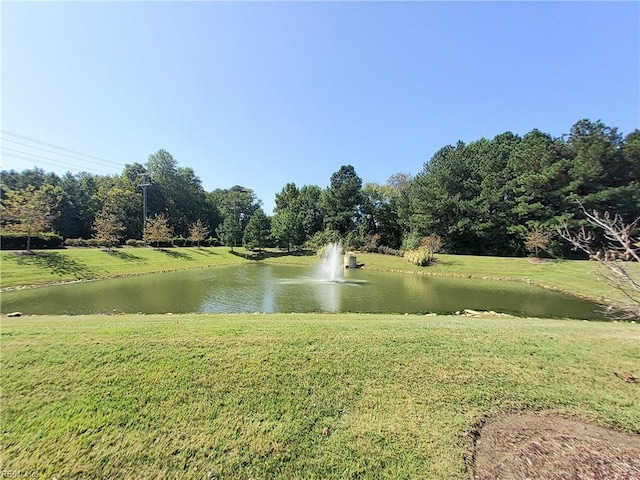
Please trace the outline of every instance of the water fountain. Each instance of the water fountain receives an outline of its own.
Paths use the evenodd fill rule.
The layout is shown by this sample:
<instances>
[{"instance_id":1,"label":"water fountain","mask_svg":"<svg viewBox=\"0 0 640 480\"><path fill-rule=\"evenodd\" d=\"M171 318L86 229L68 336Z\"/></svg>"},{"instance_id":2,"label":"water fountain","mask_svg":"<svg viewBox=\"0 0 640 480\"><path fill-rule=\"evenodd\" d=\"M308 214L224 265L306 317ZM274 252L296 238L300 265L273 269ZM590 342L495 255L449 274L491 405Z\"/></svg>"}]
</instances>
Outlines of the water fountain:
<instances>
[{"instance_id":1,"label":"water fountain","mask_svg":"<svg viewBox=\"0 0 640 480\"><path fill-rule=\"evenodd\" d=\"M326 246L323 252L321 260L317 270L317 278L322 281L335 283L339 283L343 282L344 274L343 270L342 247L342 242L340 241L337 243L331 243Z\"/></svg>"}]
</instances>

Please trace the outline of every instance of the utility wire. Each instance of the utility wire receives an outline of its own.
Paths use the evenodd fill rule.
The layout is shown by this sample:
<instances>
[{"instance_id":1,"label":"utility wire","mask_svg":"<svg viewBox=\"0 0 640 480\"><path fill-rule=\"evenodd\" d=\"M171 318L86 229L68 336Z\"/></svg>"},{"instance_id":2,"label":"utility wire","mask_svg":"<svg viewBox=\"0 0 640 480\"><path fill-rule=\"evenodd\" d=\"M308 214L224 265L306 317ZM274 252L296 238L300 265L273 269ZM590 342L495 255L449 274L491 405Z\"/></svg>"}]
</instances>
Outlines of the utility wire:
<instances>
[{"instance_id":1,"label":"utility wire","mask_svg":"<svg viewBox=\"0 0 640 480\"><path fill-rule=\"evenodd\" d=\"M110 164L102 166L116 166L124 169L124 164L119 163L104 159L103 158L87 154L74 150L68 148L45 142L29 137L15 133L4 130L0 130L3 135L7 135L12 137L50 147L84 157L91 159L94 161L86 160L81 160L87 162L96 163L95 160L99 161L102 164ZM13 141L8 139L4 139L8 141ZM31 148L37 148L36 146ZM62 155L64 154L56 153Z\"/></svg>"},{"instance_id":2,"label":"utility wire","mask_svg":"<svg viewBox=\"0 0 640 480\"><path fill-rule=\"evenodd\" d=\"M67 168L71 167L83 170L88 170L106 175L110 175L110 173L90 167L84 167L74 164L55 160L42 156L7 148L8 147L2 147L3 150L9 150L9 152L3 151L3 155L9 156L18 159L55 167L62 167ZM38 157L38 159L31 158L33 157ZM23 155L15 155L17 153ZM10 153L15 151L16 153Z\"/></svg>"},{"instance_id":3,"label":"utility wire","mask_svg":"<svg viewBox=\"0 0 640 480\"><path fill-rule=\"evenodd\" d=\"M87 161L79 157L57 152L39 147L30 145L24 143L9 139L4 139L5 142L12 142L31 149L35 149L39 150L56 155L64 156L73 159L92 164L96 164L97 162ZM7 146L2 148L8 148ZM124 165L121 166L124 168Z\"/></svg>"}]
</instances>

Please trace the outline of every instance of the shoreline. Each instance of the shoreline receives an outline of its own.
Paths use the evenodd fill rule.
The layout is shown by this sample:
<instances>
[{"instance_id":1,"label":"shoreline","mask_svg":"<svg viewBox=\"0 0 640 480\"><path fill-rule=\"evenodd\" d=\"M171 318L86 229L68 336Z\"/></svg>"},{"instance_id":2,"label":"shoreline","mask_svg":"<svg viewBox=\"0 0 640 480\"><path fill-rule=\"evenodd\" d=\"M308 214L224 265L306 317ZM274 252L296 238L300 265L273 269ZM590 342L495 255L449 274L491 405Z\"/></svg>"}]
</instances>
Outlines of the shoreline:
<instances>
[{"instance_id":1,"label":"shoreline","mask_svg":"<svg viewBox=\"0 0 640 480\"><path fill-rule=\"evenodd\" d=\"M360 268L364 270L417 275L447 278L454 278L501 281L524 283L536 287L542 288L607 307L616 305L615 300L602 296L595 296L544 283L525 277L512 277L484 275L476 275L456 273L447 273L428 271L415 271L407 269L383 267L366 265ZM0 293L10 292L57 286L70 285L81 283L122 278L128 278L152 274L169 273L173 272L231 266L239 264L232 261L213 265L203 265L157 270L155 271L100 275L90 278L84 278L28 284L4 287L0 287ZM311 267L305 263L283 261L278 264L302 267ZM244 260L253 264L261 263L263 260L248 259Z\"/></svg>"}]
</instances>

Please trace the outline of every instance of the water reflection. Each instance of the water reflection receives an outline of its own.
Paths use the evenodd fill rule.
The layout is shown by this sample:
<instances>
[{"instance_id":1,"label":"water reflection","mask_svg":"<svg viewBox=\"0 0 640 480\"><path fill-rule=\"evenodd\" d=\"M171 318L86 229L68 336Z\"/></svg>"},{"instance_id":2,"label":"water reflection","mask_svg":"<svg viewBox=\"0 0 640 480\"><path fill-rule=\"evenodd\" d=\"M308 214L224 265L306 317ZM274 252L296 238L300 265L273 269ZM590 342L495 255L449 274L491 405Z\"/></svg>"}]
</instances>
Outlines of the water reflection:
<instances>
[{"instance_id":1,"label":"water reflection","mask_svg":"<svg viewBox=\"0 0 640 480\"><path fill-rule=\"evenodd\" d=\"M547 290L519 283L435 277L412 274L388 273L346 269L343 280L337 283L317 281L312 268L267 265L263 264L246 265L168 273L2 293L2 304L4 311L20 311L26 314L80 314L122 312L131 313L172 313L305 312L344 312L402 313L449 312L466 309L485 310L541 317L568 317L586 319L602 317L595 304Z\"/></svg>"},{"instance_id":2,"label":"water reflection","mask_svg":"<svg viewBox=\"0 0 640 480\"><path fill-rule=\"evenodd\" d=\"M320 310L332 313L336 313L340 311L341 299L342 292L344 291L345 285L340 285L339 283L331 282L321 282L317 281L312 283L316 300L320 306Z\"/></svg>"}]
</instances>

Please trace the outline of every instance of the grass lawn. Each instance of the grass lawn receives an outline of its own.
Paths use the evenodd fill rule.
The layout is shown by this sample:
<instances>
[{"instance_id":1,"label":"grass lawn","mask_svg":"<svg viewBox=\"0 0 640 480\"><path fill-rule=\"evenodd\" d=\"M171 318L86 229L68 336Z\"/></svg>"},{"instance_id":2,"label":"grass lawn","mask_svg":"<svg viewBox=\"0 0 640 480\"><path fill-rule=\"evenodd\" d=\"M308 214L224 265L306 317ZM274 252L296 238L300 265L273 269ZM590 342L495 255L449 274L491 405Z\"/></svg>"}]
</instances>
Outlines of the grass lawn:
<instances>
[{"instance_id":1,"label":"grass lawn","mask_svg":"<svg viewBox=\"0 0 640 480\"><path fill-rule=\"evenodd\" d=\"M56 250L39 250L36 255L20 255L10 251L0 252L0 284L2 288L78 280L167 271L180 269L227 265L247 261L241 256L230 254L228 247L210 247L198 249L194 247L157 249L146 248L124 248L114 249L111 253L97 248L75 248Z\"/></svg>"},{"instance_id":2,"label":"grass lawn","mask_svg":"<svg viewBox=\"0 0 640 480\"><path fill-rule=\"evenodd\" d=\"M614 373L640 371L640 329L637 324L484 317L480 318L373 315L274 314L270 315L147 315L2 318L2 392L2 470L31 473L43 478L232 478L236 479L415 478L461 479L470 476L467 469L474 426L487 415L521 409L555 409L627 431L640 433L640 384L623 383Z\"/></svg>"},{"instance_id":3,"label":"grass lawn","mask_svg":"<svg viewBox=\"0 0 640 480\"><path fill-rule=\"evenodd\" d=\"M357 253L357 262L366 268L374 270L401 271L409 273L443 276L486 278L531 282L537 285L550 287L597 301L605 303L609 300L622 300L621 293L612 288L603 280L601 267L596 262L572 260L555 260L543 263L534 263L528 258L436 254L437 263L427 267L418 267L399 257L379 254ZM314 256L283 256L264 260L269 263L283 263L305 265L311 265L319 260ZM640 264L634 263L630 267L640 270Z\"/></svg>"}]
</instances>

